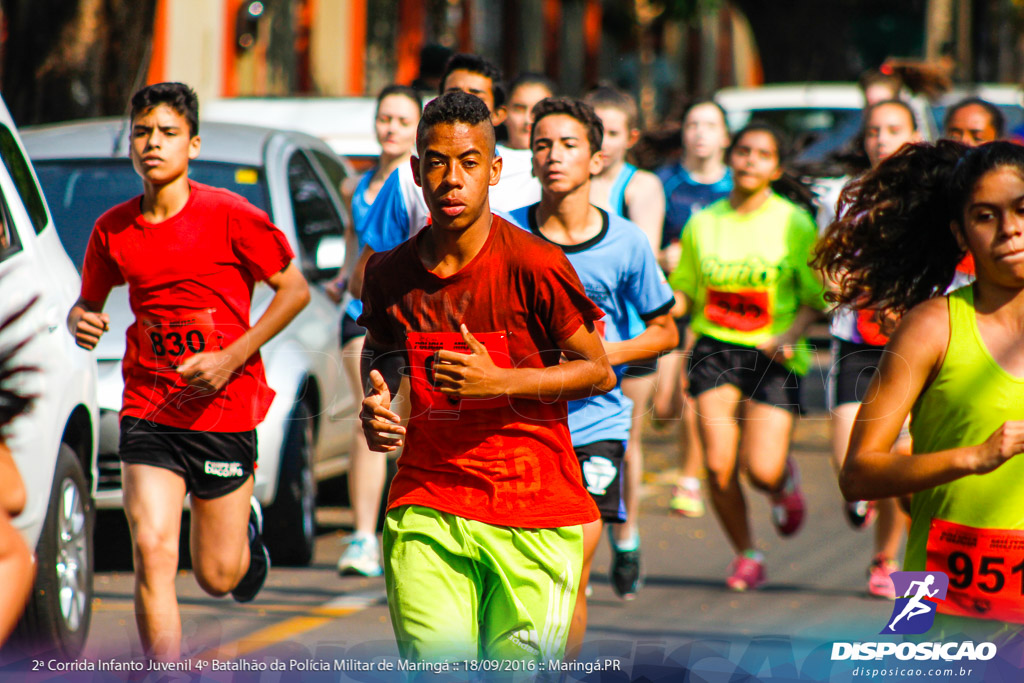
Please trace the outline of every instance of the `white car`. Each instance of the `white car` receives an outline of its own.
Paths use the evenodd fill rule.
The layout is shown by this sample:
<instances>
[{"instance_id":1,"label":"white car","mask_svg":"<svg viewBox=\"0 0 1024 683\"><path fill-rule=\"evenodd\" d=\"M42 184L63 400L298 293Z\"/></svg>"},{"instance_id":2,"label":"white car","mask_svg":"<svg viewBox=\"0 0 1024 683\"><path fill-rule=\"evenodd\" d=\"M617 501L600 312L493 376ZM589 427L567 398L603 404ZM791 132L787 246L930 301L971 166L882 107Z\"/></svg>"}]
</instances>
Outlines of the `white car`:
<instances>
[{"instance_id":1,"label":"white car","mask_svg":"<svg viewBox=\"0 0 1024 683\"><path fill-rule=\"evenodd\" d=\"M202 104L200 113L203 120L230 123L237 123L300 131L319 138L325 142L336 152L354 163L358 169L373 164L381 152L375 133L376 99L372 97L235 97L206 100Z\"/></svg>"},{"instance_id":2,"label":"white car","mask_svg":"<svg viewBox=\"0 0 1024 683\"><path fill-rule=\"evenodd\" d=\"M830 153L839 149L854 138L860 129L865 97L856 83L791 83L786 84L771 84L749 88L724 88L715 93L714 100L726 110L729 127L734 132L753 120L765 121L781 129L790 136L790 142L796 151L795 163L819 163ZM927 101L919 97L910 97L908 102L914 111L924 139L933 139L936 131Z\"/></svg>"},{"instance_id":3,"label":"white car","mask_svg":"<svg viewBox=\"0 0 1024 683\"><path fill-rule=\"evenodd\" d=\"M89 353L77 347L65 324L65 316L81 290L79 276L61 243L7 107L0 103L0 233L0 317L6 318L35 298L30 310L0 340L4 347L28 338L29 342L16 356L17 363L38 368L17 378L22 393L38 396L28 412L14 421L4 436L23 479L28 497L25 509L13 522L35 553L37 574L31 599L12 640L31 649L49 651L72 659L78 655L85 645L91 618L93 590L93 530L95 515L93 496L97 482L98 411L96 362Z\"/></svg>"},{"instance_id":4,"label":"white car","mask_svg":"<svg viewBox=\"0 0 1024 683\"><path fill-rule=\"evenodd\" d=\"M254 494L264 506L264 535L274 564L306 565L311 561L315 540L316 482L344 474L348 468L348 450L359 404L345 379L339 347L340 311L320 285L335 276L344 258L344 234L351 222L336 190L350 172L348 165L320 140L301 133L211 122L201 122L202 152L190 165L190 176L199 182L232 190L266 211L288 239L296 255L296 262L311 284L311 301L295 320L261 350L269 384L277 393L266 419L257 428L258 454ZM73 260L80 266L95 219L108 208L141 193L141 183L127 156L127 127L124 120L105 119L25 129L22 134L56 218L60 236ZM125 351L125 330L134 321L125 286L113 289L104 310L111 315L110 331L102 337L95 353L99 361L101 422L97 506L102 509L122 508L118 418L123 388L120 363ZM262 283L253 291L252 320L259 318L274 292Z\"/></svg>"}]
</instances>

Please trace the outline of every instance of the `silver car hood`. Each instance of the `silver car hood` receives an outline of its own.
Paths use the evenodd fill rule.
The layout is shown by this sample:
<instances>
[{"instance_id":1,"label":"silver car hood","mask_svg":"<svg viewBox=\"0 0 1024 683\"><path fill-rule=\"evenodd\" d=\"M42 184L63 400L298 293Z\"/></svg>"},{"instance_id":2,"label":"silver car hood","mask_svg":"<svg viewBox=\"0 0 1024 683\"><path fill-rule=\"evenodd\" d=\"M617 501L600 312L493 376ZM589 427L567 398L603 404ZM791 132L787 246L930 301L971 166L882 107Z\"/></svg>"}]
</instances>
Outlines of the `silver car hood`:
<instances>
[{"instance_id":1,"label":"silver car hood","mask_svg":"<svg viewBox=\"0 0 1024 683\"><path fill-rule=\"evenodd\" d=\"M119 361L124 358L126 351L126 331L134 323L135 317L130 307L127 287L122 286L112 289L103 310L110 316L109 331L101 337L96 349L96 357L99 362L108 361ZM259 283L254 290L251 311L251 319L258 319L268 305L273 293L269 287Z\"/></svg>"}]
</instances>

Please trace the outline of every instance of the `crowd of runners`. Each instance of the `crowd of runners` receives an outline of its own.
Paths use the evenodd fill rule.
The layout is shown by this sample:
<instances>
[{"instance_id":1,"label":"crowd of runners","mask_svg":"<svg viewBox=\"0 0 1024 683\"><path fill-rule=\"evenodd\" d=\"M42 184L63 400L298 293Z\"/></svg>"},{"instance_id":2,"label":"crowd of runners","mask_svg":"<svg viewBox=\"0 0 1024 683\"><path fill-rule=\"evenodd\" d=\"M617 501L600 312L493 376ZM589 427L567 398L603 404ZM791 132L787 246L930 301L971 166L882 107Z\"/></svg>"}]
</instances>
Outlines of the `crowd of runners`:
<instances>
[{"instance_id":1,"label":"crowd of runners","mask_svg":"<svg viewBox=\"0 0 1024 683\"><path fill-rule=\"evenodd\" d=\"M849 154L849 174L815 196L790 170L786 134L758 120L730 132L725 111L711 99L692 103L681 120L682 155L659 168L643 170L629 161L640 134L636 101L628 93L602 85L579 99L562 96L544 76L523 73L507 87L498 68L479 56L459 53L448 61L434 100L407 86L388 86L378 96L375 125L382 156L354 186L341 188L354 220L346 267L329 288L339 303L352 295L339 321L344 362L353 391L365 397L351 451L350 493L355 527L336 565L341 575L384 576L392 622L402 656L415 660L572 657L584 641L591 562L606 530L612 553L611 584L624 600L642 590L643 545L637 523L643 467L640 433L646 418L679 428L679 474L669 505L677 514L699 518L710 506L735 557L722 576L723 590L752 591L766 583L770 564L753 540L744 482L768 497L777 534L792 537L807 520L790 438L802 407L798 381L816 361L807 330L828 320L832 339L829 391L834 462L848 521L857 530L874 524L875 552L863 560L871 595L896 598L890 574L900 567L950 573L949 595L939 608L941 629L998 639L1021 630L1024 603L1011 550L1024 544L1024 430L1024 149L1008 140L998 108L973 98L949 108L942 142L922 143L914 112L890 78L866 79L862 130ZM198 584L208 593L252 601L270 571L253 484L255 429L272 401L258 350L305 306L309 292L286 240L262 213L234 194L188 180L189 161L200 156L198 101L187 85L168 83L145 87L131 99L131 154L143 194L98 216L83 267L81 296L67 320L80 346L92 349L109 327L103 306L112 287L126 284L136 322L128 331L120 451L135 570L135 614L144 650L154 660L181 657L181 626L174 586L183 500L191 497L191 561ZM24 584L25 554L0 526L0 573ZM260 318L249 325L250 294L256 281L269 283L276 295ZM397 453L397 472L386 492L386 453ZM0 639L18 614L15 600L0 620ZM4 497L0 522L18 508L18 495ZM387 496L386 519L378 520L381 496ZM175 334L193 344L164 345Z\"/></svg>"}]
</instances>

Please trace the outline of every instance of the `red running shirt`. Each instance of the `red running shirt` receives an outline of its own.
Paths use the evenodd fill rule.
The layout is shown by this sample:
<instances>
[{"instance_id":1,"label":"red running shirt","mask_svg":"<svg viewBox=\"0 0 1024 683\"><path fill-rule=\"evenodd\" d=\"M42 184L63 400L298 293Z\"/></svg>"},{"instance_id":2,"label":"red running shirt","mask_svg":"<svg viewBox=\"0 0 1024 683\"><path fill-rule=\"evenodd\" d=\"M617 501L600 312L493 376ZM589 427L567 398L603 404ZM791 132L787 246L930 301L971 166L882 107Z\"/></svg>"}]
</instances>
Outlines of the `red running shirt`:
<instances>
[{"instance_id":1,"label":"red running shirt","mask_svg":"<svg viewBox=\"0 0 1024 683\"><path fill-rule=\"evenodd\" d=\"M460 272L443 279L426 270L418 256L416 244L431 227L391 251L375 254L367 264L363 290L364 311L358 320L380 344L405 348L411 382L411 416L407 426L406 443L390 490L388 508L416 504L489 524L525 528L549 528L586 523L598 519L596 506L584 486L567 425L567 403L522 399L493 399L449 402L440 392L431 392L428 381L430 348L459 348L461 322L489 348L496 364L529 369L558 365L563 343L583 325L601 320L603 312L586 297L579 278L560 249L493 215L490 233L479 253Z\"/></svg>"},{"instance_id":2,"label":"red running shirt","mask_svg":"<svg viewBox=\"0 0 1024 683\"><path fill-rule=\"evenodd\" d=\"M267 384L260 354L255 351L223 389L211 396L185 384L174 368L194 353L223 349L248 330L253 284L283 270L294 257L285 237L270 221L266 214L232 192L191 182L189 199L181 212L156 225L142 218L140 196L108 210L98 220L91 235L83 266L81 295L85 301L104 302L113 286L127 284L135 323L129 327L122 370L125 383L121 413L165 425L199 431L236 432L251 430L265 417L275 394Z\"/></svg>"}]
</instances>

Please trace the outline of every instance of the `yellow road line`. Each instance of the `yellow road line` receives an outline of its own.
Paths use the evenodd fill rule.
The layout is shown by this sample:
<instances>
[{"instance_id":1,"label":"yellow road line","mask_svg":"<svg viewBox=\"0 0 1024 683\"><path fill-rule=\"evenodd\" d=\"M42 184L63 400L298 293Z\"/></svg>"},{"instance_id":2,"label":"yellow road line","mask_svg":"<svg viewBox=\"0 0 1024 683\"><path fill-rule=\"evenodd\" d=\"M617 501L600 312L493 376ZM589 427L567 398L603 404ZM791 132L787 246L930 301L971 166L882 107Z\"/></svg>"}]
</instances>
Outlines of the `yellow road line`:
<instances>
[{"instance_id":1,"label":"yellow road line","mask_svg":"<svg viewBox=\"0 0 1024 683\"><path fill-rule=\"evenodd\" d=\"M290 639L324 625L335 619L360 611L383 600L383 592L370 592L362 594L344 595L318 606L275 606L285 608L292 607L304 611L304 615L295 617L248 634L228 643L217 646L191 658L197 660L208 660L212 659L227 660L237 658L279 642Z\"/></svg>"},{"instance_id":2,"label":"yellow road line","mask_svg":"<svg viewBox=\"0 0 1024 683\"><path fill-rule=\"evenodd\" d=\"M330 616L306 616L296 617L280 623L272 625L244 636L235 641L222 645L192 657L193 660L227 660L234 659L264 648L274 643L293 638L303 633L310 631L326 624L336 617L344 616L362 609L353 607L345 609L333 609Z\"/></svg>"}]
</instances>

